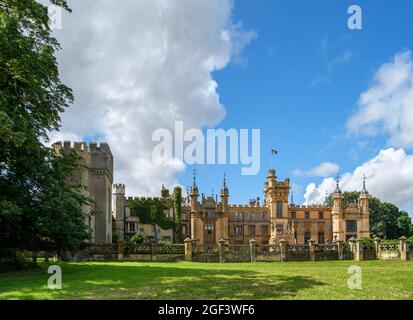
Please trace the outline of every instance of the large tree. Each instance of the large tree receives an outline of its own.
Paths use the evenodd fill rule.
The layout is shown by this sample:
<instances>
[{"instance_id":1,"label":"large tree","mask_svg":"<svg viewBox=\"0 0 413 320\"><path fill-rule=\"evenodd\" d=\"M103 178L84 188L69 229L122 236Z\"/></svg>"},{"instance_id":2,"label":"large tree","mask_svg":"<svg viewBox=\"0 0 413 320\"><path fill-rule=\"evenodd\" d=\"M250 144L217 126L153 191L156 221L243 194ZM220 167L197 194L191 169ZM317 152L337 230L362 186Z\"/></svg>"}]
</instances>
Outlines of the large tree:
<instances>
[{"instance_id":1,"label":"large tree","mask_svg":"<svg viewBox=\"0 0 413 320\"><path fill-rule=\"evenodd\" d=\"M73 101L72 91L60 81L55 52L60 48L49 27L48 8L34 0L1 0L0 5L0 252L11 248L35 250L49 249L55 251L74 250L80 247L88 236L85 227L82 207L90 201L79 193L83 187L67 185L67 179L77 167L78 157L74 154L57 154L43 143L49 143L48 132L60 129L60 115ZM70 11L65 0L51 0L51 3Z\"/></svg>"}]
</instances>

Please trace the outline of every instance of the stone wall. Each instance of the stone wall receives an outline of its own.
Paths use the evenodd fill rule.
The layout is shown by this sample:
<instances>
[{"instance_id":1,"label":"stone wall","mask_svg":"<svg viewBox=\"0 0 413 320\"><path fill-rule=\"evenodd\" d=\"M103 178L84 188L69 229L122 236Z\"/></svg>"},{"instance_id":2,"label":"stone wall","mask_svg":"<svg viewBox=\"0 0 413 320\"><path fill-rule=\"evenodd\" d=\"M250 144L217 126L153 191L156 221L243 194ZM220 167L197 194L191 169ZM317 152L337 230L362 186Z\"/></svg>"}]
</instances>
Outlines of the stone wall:
<instances>
[{"instance_id":1,"label":"stone wall","mask_svg":"<svg viewBox=\"0 0 413 320\"><path fill-rule=\"evenodd\" d=\"M338 241L332 244L324 245L316 244L314 240L310 240L308 245L293 245L282 239L278 245L267 245L257 244L255 240L251 240L249 245L236 245L228 244L225 240L221 240L218 246L212 246L198 245L196 240L192 240L188 238L183 245L158 245L157 243L136 245L126 245L121 241L114 245L92 245L80 255L73 255L78 260L85 256L84 260L100 260L149 261L168 261L183 260L197 262L219 262L223 263L240 262L273 262L306 261L353 260L357 261L370 260L413 260L413 245L406 242L406 238L401 238L400 242L382 243L377 238L374 244L365 242L360 239L352 239L348 242Z\"/></svg>"}]
</instances>

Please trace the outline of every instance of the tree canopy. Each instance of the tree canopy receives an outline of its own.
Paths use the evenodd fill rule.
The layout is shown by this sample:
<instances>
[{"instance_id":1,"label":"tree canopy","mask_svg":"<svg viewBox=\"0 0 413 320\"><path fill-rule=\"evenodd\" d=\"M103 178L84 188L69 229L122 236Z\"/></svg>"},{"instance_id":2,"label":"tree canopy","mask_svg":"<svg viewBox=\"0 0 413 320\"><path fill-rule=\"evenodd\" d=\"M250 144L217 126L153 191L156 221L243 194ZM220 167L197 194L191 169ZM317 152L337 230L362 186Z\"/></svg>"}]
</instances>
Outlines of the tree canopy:
<instances>
[{"instance_id":1,"label":"tree canopy","mask_svg":"<svg viewBox=\"0 0 413 320\"><path fill-rule=\"evenodd\" d=\"M10 248L37 250L73 250L80 247L88 237L84 221L83 206L88 204L90 200L82 195L83 186L67 184L68 178L78 167L78 157L75 153L57 154L44 144L49 143L48 132L59 129L61 113L72 103L74 98L71 90L60 81L55 52L61 48L49 28L48 8L34 0L1 0L0 5L0 252ZM70 11L65 0L51 0L51 3Z\"/></svg>"}]
</instances>

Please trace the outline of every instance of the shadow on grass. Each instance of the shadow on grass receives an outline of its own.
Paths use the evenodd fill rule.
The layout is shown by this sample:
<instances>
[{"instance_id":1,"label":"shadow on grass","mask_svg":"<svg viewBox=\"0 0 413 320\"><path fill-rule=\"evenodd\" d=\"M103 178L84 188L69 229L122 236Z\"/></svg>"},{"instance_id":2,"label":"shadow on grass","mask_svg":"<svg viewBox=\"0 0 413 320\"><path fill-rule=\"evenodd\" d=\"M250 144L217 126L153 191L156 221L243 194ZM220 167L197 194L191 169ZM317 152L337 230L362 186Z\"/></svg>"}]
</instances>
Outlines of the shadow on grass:
<instances>
[{"instance_id":1,"label":"shadow on grass","mask_svg":"<svg viewBox=\"0 0 413 320\"><path fill-rule=\"evenodd\" d=\"M326 285L309 277L298 276L276 275L247 270L229 269L209 269L206 264L204 268L177 267L173 263L168 263L164 266L142 263L135 265L126 263L113 265L106 263L92 264L63 264L63 290L53 291L47 289L46 285L49 274L36 272L29 278L25 277L20 279L18 277L5 288L0 289L0 297L9 291L4 298L9 299L22 299L26 300L37 299L174 299L194 300L225 299L294 299L301 290L307 290L317 286Z\"/></svg>"}]
</instances>

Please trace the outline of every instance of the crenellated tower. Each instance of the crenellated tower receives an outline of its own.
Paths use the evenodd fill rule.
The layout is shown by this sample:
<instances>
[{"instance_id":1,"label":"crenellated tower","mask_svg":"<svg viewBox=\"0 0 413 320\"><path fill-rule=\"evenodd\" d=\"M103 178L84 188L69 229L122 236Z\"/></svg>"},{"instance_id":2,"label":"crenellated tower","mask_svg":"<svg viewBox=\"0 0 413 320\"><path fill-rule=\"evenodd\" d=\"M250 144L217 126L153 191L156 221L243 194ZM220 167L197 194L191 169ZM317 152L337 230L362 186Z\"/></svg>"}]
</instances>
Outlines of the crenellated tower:
<instances>
[{"instance_id":1,"label":"crenellated tower","mask_svg":"<svg viewBox=\"0 0 413 320\"><path fill-rule=\"evenodd\" d=\"M93 200L93 206L89 206L85 207L86 223L89 229L91 236L91 241L98 244L103 244L112 243L112 194L113 172L113 156L107 143L98 144L94 143L75 142L73 146L69 140L64 142L56 142L51 147L57 152L76 152L80 157L80 169L73 173L69 179L69 183L80 184L86 187L85 195L90 196Z\"/></svg>"},{"instance_id":2,"label":"crenellated tower","mask_svg":"<svg viewBox=\"0 0 413 320\"><path fill-rule=\"evenodd\" d=\"M280 182L277 179L276 173L274 169L270 169L267 178L267 180L264 185L265 204L269 208L270 214L270 232L271 236L270 243L278 243L282 239L292 242L292 233L289 229L288 205L288 201L290 189L290 178Z\"/></svg>"}]
</instances>

